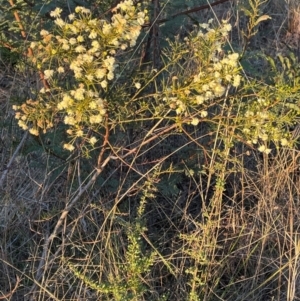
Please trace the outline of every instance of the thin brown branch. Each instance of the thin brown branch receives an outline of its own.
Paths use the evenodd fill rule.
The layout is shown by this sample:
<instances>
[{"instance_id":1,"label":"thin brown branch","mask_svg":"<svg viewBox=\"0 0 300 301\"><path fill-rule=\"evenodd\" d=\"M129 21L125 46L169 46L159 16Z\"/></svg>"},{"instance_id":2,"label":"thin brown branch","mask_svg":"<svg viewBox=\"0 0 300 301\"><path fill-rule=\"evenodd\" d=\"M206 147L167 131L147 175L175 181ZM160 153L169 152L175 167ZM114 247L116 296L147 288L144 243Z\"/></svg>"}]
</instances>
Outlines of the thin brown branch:
<instances>
[{"instance_id":1,"label":"thin brown branch","mask_svg":"<svg viewBox=\"0 0 300 301\"><path fill-rule=\"evenodd\" d=\"M170 17L164 19L158 20L157 21L158 24L164 23L173 19L178 16L185 15L203 10L208 9L214 6L231 1L235 1L233 0L220 0L215 2L190 9L185 11L180 12L170 16ZM153 24L150 23L146 23L148 24L145 24L141 27L149 27Z\"/></svg>"},{"instance_id":2,"label":"thin brown branch","mask_svg":"<svg viewBox=\"0 0 300 301\"><path fill-rule=\"evenodd\" d=\"M101 163L103 159L104 154L106 147L109 143L109 131L108 118L108 114L106 114L105 123L105 128L106 132L104 138L103 144L102 144L100 153L98 157L97 164L97 169L100 169L101 167Z\"/></svg>"},{"instance_id":3,"label":"thin brown branch","mask_svg":"<svg viewBox=\"0 0 300 301\"><path fill-rule=\"evenodd\" d=\"M17 11L15 9L14 14L14 16L16 20L18 23L21 34L24 40L25 38L26 40L26 33L24 28L21 22L21 20ZM11 5L13 8L15 4L14 4L13 0L9 0L10 5Z\"/></svg>"},{"instance_id":4,"label":"thin brown branch","mask_svg":"<svg viewBox=\"0 0 300 301\"><path fill-rule=\"evenodd\" d=\"M3 41L0 41L0 45L4 47L5 48L9 49L10 50L14 50L15 48L11 45L10 44Z\"/></svg>"},{"instance_id":5,"label":"thin brown branch","mask_svg":"<svg viewBox=\"0 0 300 301\"><path fill-rule=\"evenodd\" d=\"M132 149L125 154L122 158L123 159L130 155L131 154L136 153L138 149L154 140L167 133L178 126L175 122L174 124L168 127L160 132L156 134L155 133L151 134L154 135L148 139L144 141L138 146Z\"/></svg>"},{"instance_id":6,"label":"thin brown branch","mask_svg":"<svg viewBox=\"0 0 300 301\"><path fill-rule=\"evenodd\" d=\"M8 294L1 296L0 295L0 300L2 300L10 298L14 293L17 289L21 280L19 276L17 274L16 276L16 282L15 286Z\"/></svg>"},{"instance_id":7,"label":"thin brown branch","mask_svg":"<svg viewBox=\"0 0 300 301\"><path fill-rule=\"evenodd\" d=\"M14 13L14 17L15 19L18 23L20 31L22 38L26 41L28 37L27 37L25 29L23 25L22 24L21 19L17 11L15 9ZM42 71L39 71L39 75L44 87L46 90L50 89L50 86L46 79L45 80L44 75ZM33 57L34 55L33 51L31 47L28 47L26 56L29 57ZM10 5L11 5L13 8L15 4L14 4L13 0L9 0Z\"/></svg>"}]
</instances>

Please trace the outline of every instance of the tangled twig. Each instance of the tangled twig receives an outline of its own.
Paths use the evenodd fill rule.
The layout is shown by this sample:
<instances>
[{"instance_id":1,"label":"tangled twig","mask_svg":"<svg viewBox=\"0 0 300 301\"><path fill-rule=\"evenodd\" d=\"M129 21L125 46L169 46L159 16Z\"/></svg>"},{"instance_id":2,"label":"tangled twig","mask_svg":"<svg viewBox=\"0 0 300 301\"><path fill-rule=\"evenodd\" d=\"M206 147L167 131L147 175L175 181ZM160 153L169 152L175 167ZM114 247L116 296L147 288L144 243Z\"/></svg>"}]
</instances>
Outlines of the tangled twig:
<instances>
[{"instance_id":1,"label":"tangled twig","mask_svg":"<svg viewBox=\"0 0 300 301\"><path fill-rule=\"evenodd\" d=\"M21 280L19 276L17 274L16 277L16 282L15 287L11 290L12 291L2 296L0 296L0 300L8 299L8 298L12 296L17 289Z\"/></svg>"}]
</instances>

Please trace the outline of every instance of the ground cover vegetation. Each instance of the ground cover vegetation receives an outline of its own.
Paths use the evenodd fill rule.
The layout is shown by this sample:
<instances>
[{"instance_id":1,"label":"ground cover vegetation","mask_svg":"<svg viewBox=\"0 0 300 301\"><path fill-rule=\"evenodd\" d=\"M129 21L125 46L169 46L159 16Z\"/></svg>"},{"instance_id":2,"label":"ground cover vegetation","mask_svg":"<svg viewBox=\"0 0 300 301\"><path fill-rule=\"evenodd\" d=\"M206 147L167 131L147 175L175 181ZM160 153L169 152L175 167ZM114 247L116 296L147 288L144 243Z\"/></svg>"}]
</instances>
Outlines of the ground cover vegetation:
<instances>
[{"instance_id":1,"label":"ground cover vegetation","mask_svg":"<svg viewBox=\"0 0 300 301\"><path fill-rule=\"evenodd\" d=\"M300 300L300 238L299 234L300 196L299 153L298 149L300 106L300 6L297 0L181 1L158 0L146 1L92 1L86 0L50 1L0 0L0 98L1 112L0 169L0 300L213 300Z\"/></svg>"}]
</instances>

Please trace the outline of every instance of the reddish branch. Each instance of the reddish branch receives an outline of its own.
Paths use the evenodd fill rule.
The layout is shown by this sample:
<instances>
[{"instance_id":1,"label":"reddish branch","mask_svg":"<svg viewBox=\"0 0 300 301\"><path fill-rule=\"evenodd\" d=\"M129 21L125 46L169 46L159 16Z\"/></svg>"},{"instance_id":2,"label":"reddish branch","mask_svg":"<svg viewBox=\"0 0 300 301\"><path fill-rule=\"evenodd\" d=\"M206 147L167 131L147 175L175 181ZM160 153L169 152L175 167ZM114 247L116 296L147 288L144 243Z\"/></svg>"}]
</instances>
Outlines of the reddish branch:
<instances>
[{"instance_id":1,"label":"reddish branch","mask_svg":"<svg viewBox=\"0 0 300 301\"><path fill-rule=\"evenodd\" d=\"M109 131L110 131L108 123L108 114L106 114L105 123L105 131L106 131L104 136L104 140L102 145L100 153L97 160L97 170L100 170L103 162L103 158L106 148L109 143Z\"/></svg>"},{"instance_id":2,"label":"reddish branch","mask_svg":"<svg viewBox=\"0 0 300 301\"><path fill-rule=\"evenodd\" d=\"M17 22L18 22L22 37L25 39L26 39L26 34L23 26L20 19L18 12L15 9L14 14L14 16ZM10 5L13 7L14 5L13 0L9 0Z\"/></svg>"},{"instance_id":3,"label":"reddish branch","mask_svg":"<svg viewBox=\"0 0 300 301\"><path fill-rule=\"evenodd\" d=\"M15 9L14 13L14 17L17 22L18 23L21 35L24 40L27 40L26 32L21 22L20 16L19 15L17 11ZM44 75L42 71L39 71L39 75L45 89L50 89L50 86L46 79L45 80ZM33 57L34 55L32 48L29 47L26 56L29 57ZM9 0L10 5L14 8L14 4L13 0ZM9 47L7 48L12 49L12 47Z\"/></svg>"},{"instance_id":4,"label":"reddish branch","mask_svg":"<svg viewBox=\"0 0 300 301\"><path fill-rule=\"evenodd\" d=\"M17 280L16 281L15 287L7 294L2 296L0 296L0 300L2 300L10 298L14 293L18 287L21 280L18 276L16 276Z\"/></svg>"}]
</instances>

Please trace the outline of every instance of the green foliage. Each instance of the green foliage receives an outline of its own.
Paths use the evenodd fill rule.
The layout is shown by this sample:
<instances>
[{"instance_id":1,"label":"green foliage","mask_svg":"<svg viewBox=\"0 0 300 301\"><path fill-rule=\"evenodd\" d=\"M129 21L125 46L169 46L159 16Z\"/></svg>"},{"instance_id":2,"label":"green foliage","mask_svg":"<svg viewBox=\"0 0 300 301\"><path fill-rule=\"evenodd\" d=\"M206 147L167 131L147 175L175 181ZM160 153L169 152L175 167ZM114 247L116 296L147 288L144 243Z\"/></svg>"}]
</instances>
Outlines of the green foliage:
<instances>
[{"instance_id":1,"label":"green foliage","mask_svg":"<svg viewBox=\"0 0 300 301\"><path fill-rule=\"evenodd\" d=\"M14 65L19 61L20 57L20 55L19 54L4 47L0 47L0 58L1 64L8 65Z\"/></svg>"},{"instance_id":2,"label":"green foliage","mask_svg":"<svg viewBox=\"0 0 300 301\"><path fill-rule=\"evenodd\" d=\"M249 42L251 38L257 34L258 29L258 25L262 22L266 20L271 19L271 17L267 15L262 15L262 9L263 5L268 1L266 0L263 1L259 0L248 0L250 1L246 1L245 5L241 4L241 10L245 15L248 19L247 26L247 30L242 30L242 34L244 38L244 42L242 54L241 56L243 56L245 52Z\"/></svg>"},{"instance_id":3,"label":"green foliage","mask_svg":"<svg viewBox=\"0 0 300 301\"><path fill-rule=\"evenodd\" d=\"M143 236L147 230L145 226L145 220L144 216L146 203L153 198L156 190L153 181L156 175L155 174L150 179L143 184L143 193L141 197L140 203L136 211L136 216L132 222L127 222L120 218L116 218L114 222L121 225L124 229L126 233L127 243L127 248L123 257L118 259L118 269L116 274L107 275L107 281L105 282L98 283L92 280L81 272L70 262L65 262L76 278L84 283L88 287L96 291L99 296L105 300L113 300L120 301L124 300L131 301L139 301L147 291L147 288L143 280L150 272L155 260L155 252L145 253L144 246ZM117 254L118 245L113 245L114 249L110 251Z\"/></svg>"}]
</instances>

